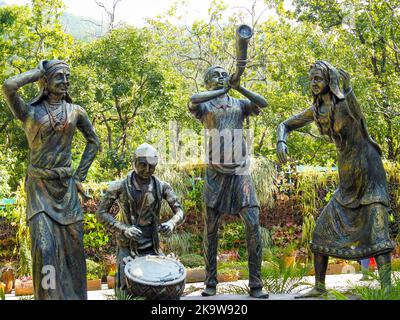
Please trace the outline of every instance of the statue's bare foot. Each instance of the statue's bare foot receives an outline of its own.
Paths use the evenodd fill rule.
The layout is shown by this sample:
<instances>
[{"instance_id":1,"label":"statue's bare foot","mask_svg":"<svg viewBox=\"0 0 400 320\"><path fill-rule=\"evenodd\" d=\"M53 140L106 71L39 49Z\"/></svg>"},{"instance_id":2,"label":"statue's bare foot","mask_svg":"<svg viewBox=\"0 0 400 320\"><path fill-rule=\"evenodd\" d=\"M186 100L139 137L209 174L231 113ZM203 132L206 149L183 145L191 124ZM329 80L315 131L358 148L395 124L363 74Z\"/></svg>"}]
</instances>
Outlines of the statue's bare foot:
<instances>
[{"instance_id":1,"label":"statue's bare foot","mask_svg":"<svg viewBox=\"0 0 400 320\"><path fill-rule=\"evenodd\" d=\"M202 296L214 296L216 293L216 287L212 286L206 286L206 288L201 292Z\"/></svg>"},{"instance_id":2,"label":"statue's bare foot","mask_svg":"<svg viewBox=\"0 0 400 320\"><path fill-rule=\"evenodd\" d=\"M317 287L313 287L312 289L303 294L296 295L295 298L295 299L308 298L320 297L326 294L327 294L327 290L324 288Z\"/></svg>"},{"instance_id":3,"label":"statue's bare foot","mask_svg":"<svg viewBox=\"0 0 400 320\"><path fill-rule=\"evenodd\" d=\"M269 298L269 294L263 291L262 288L258 288L256 289L250 289L250 291L249 295L254 298L263 299L267 299Z\"/></svg>"}]
</instances>

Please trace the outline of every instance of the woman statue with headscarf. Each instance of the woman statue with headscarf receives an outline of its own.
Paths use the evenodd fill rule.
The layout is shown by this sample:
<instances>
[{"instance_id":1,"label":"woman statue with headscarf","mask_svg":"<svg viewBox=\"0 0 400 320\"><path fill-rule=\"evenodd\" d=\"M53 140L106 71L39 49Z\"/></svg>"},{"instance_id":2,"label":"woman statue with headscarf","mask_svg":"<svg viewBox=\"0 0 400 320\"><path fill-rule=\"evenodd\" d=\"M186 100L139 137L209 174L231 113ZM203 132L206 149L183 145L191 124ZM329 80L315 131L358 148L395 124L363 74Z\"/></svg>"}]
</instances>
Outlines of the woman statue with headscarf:
<instances>
[{"instance_id":1,"label":"woman statue with headscarf","mask_svg":"<svg viewBox=\"0 0 400 320\"><path fill-rule=\"evenodd\" d=\"M83 243L83 215L78 196L78 189L82 191L81 182L85 180L87 173L99 149L99 141L85 110L81 107L73 104L68 94L70 71L66 63L59 60L41 61L37 68L15 76L6 80L3 86L5 97L14 116L21 121L27 138L30 151L29 162L26 179L27 207L27 218L30 229L34 292L35 299L52 299L56 300L73 299L87 299L86 282L86 267ZM77 128L82 132L87 142L78 168L73 173L71 154L72 141ZM18 89L25 85L39 80L40 94L29 103L25 103L18 94Z\"/></svg>"},{"instance_id":2,"label":"woman statue with headscarf","mask_svg":"<svg viewBox=\"0 0 400 320\"><path fill-rule=\"evenodd\" d=\"M339 177L339 185L332 198L318 217L312 238L311 249L314 254L314 262L316 282L314 288L300 297L314 297L326 293L325 279L329 256L351 260L358 260L370 257L375 257L379 270L382 288L389 294L391 283L391 261L390 252L395 248L390 238L388 217L389 207L389 197L387 188L386 175L381 159L381 150L377 143L369 136L365 120L359 105L350 86L350 78L347 72L341 69L337 71L332 65L325 61L317 61L311 67L309 72L314 101L311 107L281 123L278 128L277 156L281 163L286 162L288 152L286 141L290 132L315 122L321 134L326 135L336 146L338 158L337 162ZM339 87L339 72L343 82L343 92Z\"/></svg>"}]
</instances>

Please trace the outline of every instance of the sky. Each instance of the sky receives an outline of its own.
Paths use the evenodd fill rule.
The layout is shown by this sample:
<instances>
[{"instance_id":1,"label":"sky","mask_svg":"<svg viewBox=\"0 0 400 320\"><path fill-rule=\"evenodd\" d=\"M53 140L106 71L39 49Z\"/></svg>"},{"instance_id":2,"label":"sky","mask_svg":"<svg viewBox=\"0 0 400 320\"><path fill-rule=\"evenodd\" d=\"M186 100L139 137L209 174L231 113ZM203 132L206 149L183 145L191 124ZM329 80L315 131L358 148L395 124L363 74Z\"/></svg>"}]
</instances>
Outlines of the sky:
<instances>
[{"instance_id":1,"label":"sky","mask_svg":"<svg viewBox=\"0 0 400 320\"><path fill-rule=\"evenodd\" d=\"M142 27L145 23L145 18L155 18L156 16L165 12L177 1L173 0L123 0L117 5L116 14L116 20L125 22L138 27ZM79 16L83 16L95 19L100 21L104 21L108 18L103 9L96 5L95 0L64 0L67 12ZM204 19L208 18L208 9L212 0L186 0L186 22L189 24L195 20ZM243 7L250 9L255 1L256 3L257 12L260 13L264 10L265 6L262 0L224 0L228 6L228 17L237 11L247 12ZM29 0L5 0L5 4L26 4L30 2ZM262 16L262 21L273 14L271 10L267 10ZM111 8L112 0L97 0L106 4L106 7ZM250 23L249 15L243 22Z\"/></svg>"}]
</instances>

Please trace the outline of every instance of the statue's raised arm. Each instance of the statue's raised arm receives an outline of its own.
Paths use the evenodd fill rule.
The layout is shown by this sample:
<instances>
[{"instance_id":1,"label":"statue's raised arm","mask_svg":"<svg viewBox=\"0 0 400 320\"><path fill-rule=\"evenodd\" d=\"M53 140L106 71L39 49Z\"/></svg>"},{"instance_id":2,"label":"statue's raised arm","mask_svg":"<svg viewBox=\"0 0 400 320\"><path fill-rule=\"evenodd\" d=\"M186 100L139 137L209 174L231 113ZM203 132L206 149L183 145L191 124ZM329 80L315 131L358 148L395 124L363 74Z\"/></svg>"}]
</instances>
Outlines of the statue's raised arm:
<instances>
[{"instance_id":1,"label":"statue's raised arm","mask_svg":"<svg viewBox=\"0 0 400 320\"><path fill-rule=\"evenodd\" d=\"M34 293L35 299L44 300L87 300L85 255L83 245L83 222L84 218L77 191L84 193L81 183L85 178L92 163L99 149L99 141L85 110L80 106L73 104L68 92L70 81L70 70L68 64L59 60L44 60L34 69L7 79L2 86L9 107L16 118L22 121L29 148L29 165L27 170L26 193L27 218L30 231ZM72 141L77 128L82 132L87 142L80 164L75 174L72 165ZM40 93L27 104L18 94L18 90L25 85L38 81ZM54 266L55 289L47 289L40 284L47 266Z\"/></svg>"},{"instance_id":2,"label":"statue's raised arm","mask_svg":"<svg viewBox=\"0 0 400 320\"><path fill-rule=\"evenodd\" d=\"M23 73L14 76L5 80L3 84L3 91L8 105L14 116L18 119L24 122L29 112L30 108L22 98L18 95L18 90L25 85L31 83L38 81L44 75L44 71L41 62L37 68L33 69Z\"/></svg>"}]
</instances>

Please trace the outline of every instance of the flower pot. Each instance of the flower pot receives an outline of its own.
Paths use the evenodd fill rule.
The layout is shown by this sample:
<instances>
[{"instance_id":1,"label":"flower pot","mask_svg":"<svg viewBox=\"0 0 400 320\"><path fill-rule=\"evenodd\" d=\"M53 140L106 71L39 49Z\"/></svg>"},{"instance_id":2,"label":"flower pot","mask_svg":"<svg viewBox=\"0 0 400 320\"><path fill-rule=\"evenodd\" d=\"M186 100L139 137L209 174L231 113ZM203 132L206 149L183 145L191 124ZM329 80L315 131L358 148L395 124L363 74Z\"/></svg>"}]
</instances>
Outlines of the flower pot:
<instances>
[{"instance_id":1,"label":"flower pot","mask_svg":"<svg viewBox=\"0 0 400 320\"><path fill-rule=\"evenodd\" d=\"M14 272L12 268L3 268L2 272L1 273L0 281L5 284L5 289L4 287L5 294L7 294L11 293L15 279Z\"/></svg>"},{"instance_id":2,"label":"flower pot","mask_svg":"<svg viewBox=\"0 0 400 320\"><path fill-rule=\"evenodd\" d=\"M239 258L239 256L237 252L226 252L218 255L217 258L219 262L226 262L237 261Z\"/></svg>"},{"instance_id":3,"label":"flower pot","mask_svg":"<svg viewBox=\"0 0 400 320\"><path fill-rule=\"evenodd\" d=\"M186 283L188 283L203 282L205 279L205 269L203 268L192 268L194 269L189 268L187 269L186 270L187 274L186 279Z\"/></svg>"},{"instance_id":4,"label":"flower pot","mask_svg":"<svg viewBox=\"0 0 400 320\"><path fill-rule=\"evenodd\" d=\"M108 289L113 289L115 286L115 276L107 276L107 283Z\"/></svg>"},{"instance_id":5,"label":"flower pot","mask_svg":"<svg viewBox=\"0 0 400 320\"><path fill-rule=\"evenodd\" d=\"M333 264L329 264L328 266L327 273L328 275L337 274L345 274L354 273L360 270L358 263L337 263Z\"/></svg>"},{"instance_id":6,"label":"flower pot","mask_svg":"<svg viewBox=\"0 0 400 320\"><path fill-rule=\"evenodd\" d=\"M16 279L15 282L15 295L18 296L33 295L33 281L31 280L27 280L23 281L20 279Z\"/></svg>"},{"instance_id":7,"label":"flower pot","mask_svg":"<svg viewBox=\"0 0 400 320\"><path fill-rule=\"evenodd\" d=\"M90 291L100 290L102 289L101 284L101 279L95 279L91 280L87 280L87 290Z\"/></svg>"}]
</instances>

